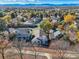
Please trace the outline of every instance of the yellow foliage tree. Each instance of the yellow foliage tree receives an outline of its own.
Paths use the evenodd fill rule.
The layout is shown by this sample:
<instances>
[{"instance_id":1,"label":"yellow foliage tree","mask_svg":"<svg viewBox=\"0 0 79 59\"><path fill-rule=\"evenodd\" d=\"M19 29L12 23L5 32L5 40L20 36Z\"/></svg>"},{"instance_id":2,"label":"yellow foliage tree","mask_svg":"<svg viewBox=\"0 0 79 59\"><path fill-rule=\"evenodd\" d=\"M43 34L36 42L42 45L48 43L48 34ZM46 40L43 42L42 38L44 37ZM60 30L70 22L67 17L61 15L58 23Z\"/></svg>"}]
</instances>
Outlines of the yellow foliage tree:
<instances>
[{"instance_id":1,"label":"yellow foliage tree","mask_svg":"<svg viewBox=\"0 0 79 59\"><path fill-rule=\"evenodd\" d=\"M43 29L43 30L46 34L49 40L49 30L52 29L52 24L47 18L46 20L42 20L44 21L40 24L40 28Z\"/></svg>"},{"instance_id":2,"label":"yellow foliage tree","mask_svg":"<svg viewBox=\"0 0 79 59\"><path fill-rule=\"evenodd\" d=\"M64 16L64 21L65 23L72 22L76 19L76 16L74 15L69 14Z\"/></svg>"},{"instance_id":3,"label":"yellow foliage tree","mask_svg":"<svg viewBox=\"0 0 79 59\"><path fill-rule=\"evenodd\" d=\"M79 43L79 30L77 33L77 40Z\"/></svg>"},{"instance_id":4,"label":"yellow foliage tree","mask_svg":"<svg viewBox=\"0 0 79 59\"><path fill-rule=\"evenodd\" d=\"M11 16L9 15L7 15L3 17L3 19L7 24L11 22Z\"/></svg>"},{"instance_id":5,"label":"yellow foliage tree","mask_svg":"<svg viewBox=\"0 0 79 59\"><path fill-rule=\"evenodd\" d=\"M70 26L69 24L69 29L73 29L76 30L77 28L77 27L73 22Z\"/></svg>"}]
</instances>

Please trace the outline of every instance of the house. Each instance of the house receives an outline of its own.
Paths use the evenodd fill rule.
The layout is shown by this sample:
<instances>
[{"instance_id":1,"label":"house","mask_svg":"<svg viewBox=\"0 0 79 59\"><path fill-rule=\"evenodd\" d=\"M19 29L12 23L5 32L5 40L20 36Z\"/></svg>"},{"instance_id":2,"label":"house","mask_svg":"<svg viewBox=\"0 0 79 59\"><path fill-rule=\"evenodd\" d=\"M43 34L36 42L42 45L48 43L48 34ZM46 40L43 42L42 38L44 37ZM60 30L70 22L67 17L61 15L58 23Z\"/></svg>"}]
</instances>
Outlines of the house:
<instances>
[{"instance_id":1,"label":"house","mask_svg":"<svg viewBox=\"0 0 79 59\"><path fill-rule=\"evenodd\" d=\"M37 24L41 22L43 20L41 18L37 17L35 18L31 18L34 20L32 20L34 24Z\"/></svg>"},{"instance_id":2,"label":"house","mask_svg":"<svg viewBox=\"0 0 79 59\"><path fill-rule=\"evenodd\" d=\"M47 37L44 35L39 35L39 38L38 36L33 38L32 40L32 44L39 46L47 47L49 44Z\"/></svg>"},{"instance_id":3,"label":"house","mask_svg":"<svg viewBox=\"0 0 79 59\"><path fill-rule=\"evenodd\" d=\"M33 37L31 33L31 29L27 28L14 28L16 29L12 28L14 29L10 28L9 29L10 33L15 33L16 37L16 39L20 41L21 40L29 41L32 40L32 36Z\"/></svg>"},{"instance_id":4,"label":"house","mask_svg":"<svg viewBox=\"0 0 79 59\"><path fill-rule=\"evenodd\" d=\"M44 47L48 46L49 42L48 43L48 38L46 37L44 32L39 28L37 28L33 29L33 33L32 31L33 35L35 35L35 37L33 38L31 42L32 42L32 44L39 46L44 46L42 47L46 46Z\"/></svg>"},{"instance_id":5,"label":"house","mask_svg":"<svg viewBox=\"0 0 79 59\"><path fill-rule=\"evenodd\" d=\"M63 32L59 31L61 30L55 29L51 29L49 33L49 36L50 40L55 39L59 39L63 37Z\"/></svg>"},{"instance_id":6,"label":"house","mask_svg":"<svg viewBox=\"0 0 79 59\"><path fill-rule=\"evenodd\" d=\"M17 28L16 31L16 38L19 40L24 40L28 41L32 40L32 38L31 29L23 28Z\"/></svg>"},{"instance_id":7,"label":"house","mask_svg":"<svg viewBox=\"0 0 79 59\"><path fill-rule=\"evenodd\" d=\"M7 26L10 28L36 28L37 26L37 25L27 21L25 22L20 22L20 24L18 26L16 21L15 24L11 24Z\"/></svg>"}]
</instances>

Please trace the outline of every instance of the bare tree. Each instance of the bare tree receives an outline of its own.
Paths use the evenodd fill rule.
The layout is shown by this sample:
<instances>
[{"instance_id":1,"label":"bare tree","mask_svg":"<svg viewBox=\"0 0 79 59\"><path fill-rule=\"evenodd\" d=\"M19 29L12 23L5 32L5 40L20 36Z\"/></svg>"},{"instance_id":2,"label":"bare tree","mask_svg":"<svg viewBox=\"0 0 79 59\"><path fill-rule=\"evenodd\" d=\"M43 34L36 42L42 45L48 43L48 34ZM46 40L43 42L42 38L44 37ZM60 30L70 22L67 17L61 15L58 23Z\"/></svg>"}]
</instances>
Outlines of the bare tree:
<instances>
[{"instance_id":1,"label":"bare tree","mask_svg":"<svg viewBox=\"0 0 79 59\"><path fill-rule=\"evenodd\" d=\"M0 36L0 52L2 56L2 59L5 59L5 50L11 46L9 41L4 39L5 38Z\"/></svg>"},{"instance_id":2,"label":"bare tree","mask_svg":"<svg viewBox=\"0 0 79 59\"><path fill-rule=\"evenodd\" d=\"M23 40L19 41L17 40L19 39L15 39L13 42L13 47L14 47L18 50L16 51L20 51L19 52L20 59L23 59L23 55L22 51L23 49L23 45L24 41Z\"/></svg>"}]
</instances>

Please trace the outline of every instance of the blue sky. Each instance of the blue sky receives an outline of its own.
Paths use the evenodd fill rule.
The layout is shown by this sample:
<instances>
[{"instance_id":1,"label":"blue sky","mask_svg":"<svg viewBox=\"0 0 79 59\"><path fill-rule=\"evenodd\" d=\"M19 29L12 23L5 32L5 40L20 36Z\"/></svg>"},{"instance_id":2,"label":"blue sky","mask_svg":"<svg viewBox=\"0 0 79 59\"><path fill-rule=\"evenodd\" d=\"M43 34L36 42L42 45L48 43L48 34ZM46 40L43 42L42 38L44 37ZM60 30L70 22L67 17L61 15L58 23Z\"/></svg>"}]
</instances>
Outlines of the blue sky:
<instances>
[{"instance_id":1,"label":"blue sky","mask_svg":"<svg viewBox=\"0 0 79 59\"><path fill-rule=\"evenodd\" d=\"M44 3L53 4L74 4L72 3L76 4L79 4L79 0L0 0L0 4L46 4Z\"/></svg>"}]
</instances>

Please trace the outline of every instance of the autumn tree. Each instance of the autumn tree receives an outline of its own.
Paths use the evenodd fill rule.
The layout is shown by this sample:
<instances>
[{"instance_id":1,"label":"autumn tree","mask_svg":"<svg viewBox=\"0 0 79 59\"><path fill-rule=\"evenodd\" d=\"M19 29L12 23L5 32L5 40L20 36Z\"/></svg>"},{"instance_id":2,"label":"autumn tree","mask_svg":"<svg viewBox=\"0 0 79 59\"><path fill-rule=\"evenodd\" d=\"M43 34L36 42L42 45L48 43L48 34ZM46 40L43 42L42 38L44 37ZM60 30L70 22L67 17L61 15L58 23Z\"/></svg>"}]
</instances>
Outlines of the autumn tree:
<instances>
[{"instance_id":1,"label":"autumn tree","mask_svg":"<svg viewBox=\"0 0 79 59\"><path fill-rule=\"evenodd\" d=\"M76 19L76 16L75 15L71 15L70 13L64 16L64 21L65 23L72 22Z\"/></svg>"},{"instance_id":2,"label":"autumn tree","mask_svg":"<svg viewBox=\"0 0 79 59\"><path fill-rule=\"evenodd\" d=\"M9 24L11 21L11 15L7 15L3 17L3 20L7 23L5 24Z\"/></svg>"},{"instance_id":3,"label":"autumn tree","mask_svg":"<svg viewBox=\"0 0 79 59\"><path fill-rule=\"evenodd\" d=\"M45 33L48 39L50 40L49 37L49 32L51 28L52 30L52 25L50 21L48 20L50 19L45 19L47 20L43 20L43 21L40 25L40 27Z\"/></svg>"}]
</instances>

